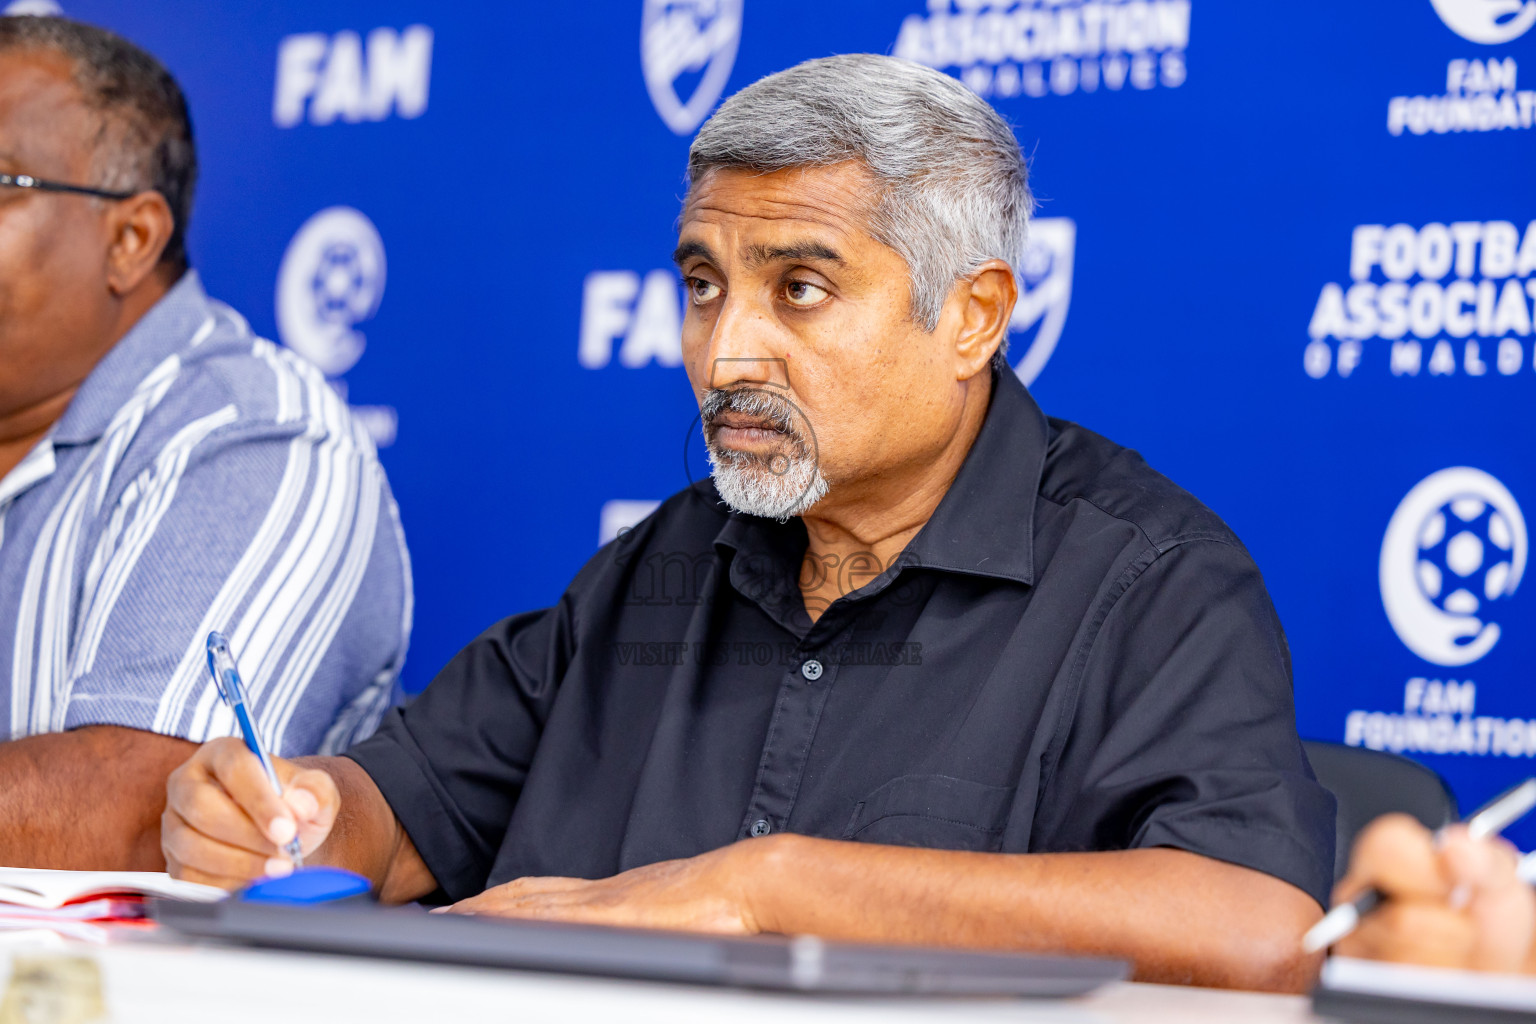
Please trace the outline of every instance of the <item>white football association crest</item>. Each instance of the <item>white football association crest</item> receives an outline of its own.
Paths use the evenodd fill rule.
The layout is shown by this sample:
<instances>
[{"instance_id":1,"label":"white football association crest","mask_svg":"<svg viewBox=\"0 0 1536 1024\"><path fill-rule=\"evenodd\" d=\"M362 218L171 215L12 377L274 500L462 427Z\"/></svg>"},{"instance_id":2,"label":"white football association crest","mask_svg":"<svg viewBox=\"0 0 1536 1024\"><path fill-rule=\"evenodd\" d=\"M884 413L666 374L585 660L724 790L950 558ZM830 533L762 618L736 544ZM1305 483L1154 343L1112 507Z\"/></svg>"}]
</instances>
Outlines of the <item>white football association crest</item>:
<instances>
[{"instance_id":1,"label":"white football association crest","mask_svg":"<svg viewBox=\"0 0 1536 1024\"><path fill-rule=\"evenodd\" d=\"M1030 235L1019 271L1021 291L1010 322L1010 359L1019 378L1027 385L1033 384L1053 352L1061 336L1070 303L1075 245L1075 223L1069 217L1035 219L1030 222Z\"/></svg>"},{"instance_id":2,"label":"white football association crest","mask_svg":"<svg viewBox=\"0 0 1536 1024\"><path fill-rule=\"evenodd\" d=\"M688 135L699 127L719 100L729 78L740 41L742 18L742 0L644 0L641 31L641 66L647 90L660 117L675 134ZM693 87L686 101L678 90L680 80Z\"/></svg>"},{"instance_id":3,"label":"white football association crest","mask_svg":"<svg viewBox=\"0 0 1536 1024\"><path fill-rule=\"evenodd\" d=\"M1488 45L1507 43L1523 35L1536 23L1536 0L1431 0L1435 11L1446 25L1467 40Z\"/></svg>"},{"instance_id":4,"label":"white football association crest","mask_svg":"<svg viewBox=\"0 0 1536 1024\"><path fill-rule=\"evenodd\" d=\"M384 245L375 226L361 211L338 205L318 212L303 224L287 247L279 271L276 294L276 321L283 343L310 360L328 376L335 377L352 368L364 353L365 338L354 326L375 316L384 292L386 273Z\"/></svg>"},{"instance_id":5,"label":"white football association crest","mask_svg":"<svg viewBox=\"0 0 1536 1024\"><path fill-rule=\"evenodd\" d=\"M1485 472L1469 467L1452 467L1432 474L1409 491L1391 518L1382 544L1379 573L1382 598L1390 623L1405 645L1424 660L1443 666L1463 666L1478 660L1488 653L1500 638L1500 625L1488 620L1496 606L1515 592L1524 571L1528 553L1528 532L1521 510L1504 484Z\"/></svg>"}]
</instances>

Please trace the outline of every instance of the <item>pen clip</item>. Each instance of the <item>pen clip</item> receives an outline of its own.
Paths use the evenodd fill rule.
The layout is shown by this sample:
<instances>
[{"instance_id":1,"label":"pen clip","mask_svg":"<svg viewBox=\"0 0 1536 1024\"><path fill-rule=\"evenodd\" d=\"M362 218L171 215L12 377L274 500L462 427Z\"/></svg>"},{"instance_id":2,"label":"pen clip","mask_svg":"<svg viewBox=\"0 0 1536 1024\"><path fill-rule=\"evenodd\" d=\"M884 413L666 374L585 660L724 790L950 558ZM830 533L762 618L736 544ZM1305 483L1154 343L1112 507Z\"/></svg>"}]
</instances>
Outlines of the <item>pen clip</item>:
<instances>
[{"instance_id":1,"label":"pen clip","mask_svg":"<svg viewBox=\"0 0 1536 1024\"><path fill-rule=\"evenodd\" d=\"M244 703L244 696L239 679L238 671L233 659L227 639L222 633L215 631L209 634L207 642L207 655L209 668L220 696L231 708Z\"/></svg>"}]
</instances>

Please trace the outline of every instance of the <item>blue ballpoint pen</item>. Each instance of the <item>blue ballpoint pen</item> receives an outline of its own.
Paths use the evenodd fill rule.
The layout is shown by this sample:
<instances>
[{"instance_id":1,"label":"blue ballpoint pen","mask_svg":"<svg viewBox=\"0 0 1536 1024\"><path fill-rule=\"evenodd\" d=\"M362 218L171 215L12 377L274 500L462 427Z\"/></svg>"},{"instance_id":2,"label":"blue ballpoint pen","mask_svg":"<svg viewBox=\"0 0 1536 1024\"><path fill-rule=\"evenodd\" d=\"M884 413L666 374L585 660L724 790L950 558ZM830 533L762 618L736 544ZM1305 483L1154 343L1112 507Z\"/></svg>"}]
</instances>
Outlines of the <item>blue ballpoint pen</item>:
<instances>
[{"instance_id":1,"label":"blue ballpoint pen","mask_svg":"<svg viewBox=\"0 0 1536 1024\"><path fill-rule=\"evenodd\" d=\"M243 685L229 643L222 633L215 631L209 634L207 641L208 664L220 695L234 714L247 747L258 759L274 791L281 797L282 788L270 758L261 742L247 708ZM296 869L304 865L299 841L296 835L284 848Z\"/></svg>"}]
</instances>

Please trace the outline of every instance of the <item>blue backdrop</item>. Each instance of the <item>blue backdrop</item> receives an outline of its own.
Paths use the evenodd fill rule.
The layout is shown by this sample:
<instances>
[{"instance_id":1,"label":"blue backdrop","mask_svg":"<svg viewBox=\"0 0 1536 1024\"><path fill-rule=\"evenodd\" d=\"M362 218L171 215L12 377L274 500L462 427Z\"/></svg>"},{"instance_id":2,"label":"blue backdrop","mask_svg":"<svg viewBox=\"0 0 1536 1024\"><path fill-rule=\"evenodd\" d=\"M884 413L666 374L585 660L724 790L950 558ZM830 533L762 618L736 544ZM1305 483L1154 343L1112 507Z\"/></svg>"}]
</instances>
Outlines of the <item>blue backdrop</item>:
<instances>
[{"instance_id":1,"label":"blue backdrop","mask_svg":"<svg viewBox=\"0 0 1536 1024\"><path fill-rule=\"evenodd\" d=\"M1536 745L1531 585L1522 585L1536 486L1530 448L1536 246L1536 0L1295 0L1286 4L1198 0L890 0L810 4L740 0L603 0L582 4L448 4L398 0L64 2L67 14L113 27L158 54L182 81L192 105L204 164L191 247L206 284L267 334L315 358L370 421L401 507L416 571L417 621L405 683L418 690L458 647L499 616L551 602L600 540L688 481L683 450L695 410L677 358L678 282L668 265L689 137L723 94L808 57L846 51L896 52L962 77L1017 126L1042 203L1013 350L1041 405L1133 447L1228 518L1263 567L1292 644L1301 733L1407 752L1444 773L1468 805L1529 772Z\"/></svg>"}]
</instances>

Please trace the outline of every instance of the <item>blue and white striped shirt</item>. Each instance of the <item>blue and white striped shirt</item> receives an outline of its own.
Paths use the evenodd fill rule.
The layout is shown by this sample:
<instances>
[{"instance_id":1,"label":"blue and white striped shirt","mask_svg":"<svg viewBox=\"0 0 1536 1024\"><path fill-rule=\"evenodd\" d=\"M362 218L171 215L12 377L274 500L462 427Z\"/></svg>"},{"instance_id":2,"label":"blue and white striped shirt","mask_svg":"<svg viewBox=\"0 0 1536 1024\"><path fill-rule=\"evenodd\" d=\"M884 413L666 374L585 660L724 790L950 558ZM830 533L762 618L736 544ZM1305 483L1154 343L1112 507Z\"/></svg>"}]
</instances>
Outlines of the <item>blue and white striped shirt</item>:
<instances>
[{"instance_id":1,"label":"blue and white striped shirt","mask_svg":"<svg viewBox=\"0 0 1536 1024\"><path fill-rule=\"evenodd\" d=\"M206 668L205 639L214 628L230 636L265 741L282 756L337 751L372 732L394 697L412 620L410 569L397 509L371 441L315 367L254 334L238 313L206 296L195 273L189 272L98 363L50 434L0 481L0 737L11 738L96 724L122 725L199 741L236 733Z\"/></svg>"}]
</instances>

